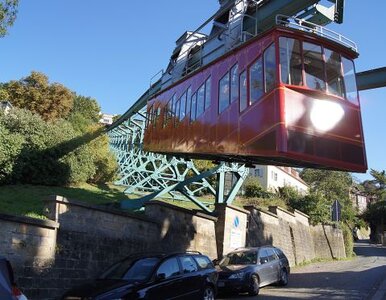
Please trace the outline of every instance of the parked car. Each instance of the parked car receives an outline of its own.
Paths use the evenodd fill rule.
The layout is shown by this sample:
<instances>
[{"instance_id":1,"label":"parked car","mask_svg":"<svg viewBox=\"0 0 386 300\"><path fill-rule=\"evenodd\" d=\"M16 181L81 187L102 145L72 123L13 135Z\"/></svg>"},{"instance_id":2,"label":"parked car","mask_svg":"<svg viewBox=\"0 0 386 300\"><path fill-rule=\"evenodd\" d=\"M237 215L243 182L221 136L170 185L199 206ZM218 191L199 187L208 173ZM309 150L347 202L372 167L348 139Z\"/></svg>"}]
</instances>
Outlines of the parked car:
<instances>
[{"instance_id":1,"label":"parked car","mask_svg":"<svg viewBox=\"0 0 386 300\"><path fill-rule=\"evenodd\" d=\"M214 266L210 259L206 256L198 252L187 252L185 253L163 254L142 254L132 255L114 264L104 272L98 278L83 285L72 289L65 294L62 299L67 300L72 300L93 299L97 300L120 299L128 299L132 300L143 299L154 300L171 299L214 300L217 290L217 279L218 275Z\"/></svg>"},{"instance_id":2,"label":"parked car","mask_svg":"<svg viewBox=\"0 0 386 300\"><path fill-rule=\"evenodd\" d=\"M0 299L3 300L27 300L27 299L17 286L14 279L14 275L12 267L10 262L4 257L0 257Z\"/></svg>"},{"instance_id":3,"label":"parked car","mask_svg":"<svg viewBox=\"0 0 386 300\"><path fill-rule=\"evenodd\" d=\"M218 285L219 292L225 292L229 291L236 292L247 292L251 295L258 295L260 287L275 283L282 285L287 285L290 271L289 263L287 258L281 250L275 247L269 246L263 246L265 247L236 249L236 250L227 254L219 263L216 267L219 274Z\"/></svg>"}]
</instances>

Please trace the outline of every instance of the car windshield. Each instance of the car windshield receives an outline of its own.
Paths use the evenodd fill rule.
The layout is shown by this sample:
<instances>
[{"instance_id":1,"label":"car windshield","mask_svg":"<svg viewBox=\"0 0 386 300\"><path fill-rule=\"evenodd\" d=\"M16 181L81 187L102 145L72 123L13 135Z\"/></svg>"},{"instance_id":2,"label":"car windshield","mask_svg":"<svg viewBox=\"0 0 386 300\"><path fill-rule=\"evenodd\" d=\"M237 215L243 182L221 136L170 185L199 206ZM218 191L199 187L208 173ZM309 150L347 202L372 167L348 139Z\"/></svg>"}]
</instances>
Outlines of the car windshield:
<instances>
[{"instance_id":1,"label":"car windshield","mask_svg":"<svg viewBox=\"0 0 386 300\"><path fill-rule=\"evenodd\" d=\"M98 278L103 279L121 279L126 280L132 282L141 282L145 281L149 278L160 259L156 257L148 257L150 258L132 259L128 259L115 264L111 267Z\"/></svg>"},{"instance_id":2,"label":"car windshield","mask_svg":"<svg viewBox=\"0 0 386 300\"><path fill-rule=\"evenodd\" d=\"M257 262L257 255L255 251L242 252L240 251L241 252L236 252L230 253L223 258L218 265L222 266L237 265L241 265L256 264Z\"/></svg>"}]
</instances>

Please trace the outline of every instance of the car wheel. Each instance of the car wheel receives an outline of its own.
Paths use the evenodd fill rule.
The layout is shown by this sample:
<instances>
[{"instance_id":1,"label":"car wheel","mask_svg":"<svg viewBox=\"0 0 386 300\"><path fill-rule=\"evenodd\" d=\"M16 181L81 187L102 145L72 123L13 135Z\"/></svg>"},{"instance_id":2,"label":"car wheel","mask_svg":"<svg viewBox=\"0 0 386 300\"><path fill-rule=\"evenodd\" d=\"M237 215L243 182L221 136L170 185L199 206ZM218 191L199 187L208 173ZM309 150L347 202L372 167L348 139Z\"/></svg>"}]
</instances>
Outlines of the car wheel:
<instances>
[{"instance_id":1,"label":"car wheel","mask_svg":"<svg viewBox=\"0 0 386 300\"><path fill-rule=\"evenodd\" d=\"M208 286L206 286L203 295L203 300L213 300L215 299L215 295L214 290L212 287Z\"/></svg>"},{"instance_id":2,"label":"car wheel","mask_svg":"<svg viewBox=\"0 0 386 300\"><path fill-rule=\"evenodd\" d=\"M286 269L282 269L281 272L280 276L279 285L284 286L286 286L288 283L288 273Z\"/></svg>"},{"instance_id":3,"label":"car wheel","mask_svg":"<svg viewBox=\"0 0 386 300\"><path fill-rule=\"evenodd\" d=\"M258 295L259 291L259 280L257 276L252 274L250 284L248 292L250 296L253 296Z\"/></svg>"}]
</instances>

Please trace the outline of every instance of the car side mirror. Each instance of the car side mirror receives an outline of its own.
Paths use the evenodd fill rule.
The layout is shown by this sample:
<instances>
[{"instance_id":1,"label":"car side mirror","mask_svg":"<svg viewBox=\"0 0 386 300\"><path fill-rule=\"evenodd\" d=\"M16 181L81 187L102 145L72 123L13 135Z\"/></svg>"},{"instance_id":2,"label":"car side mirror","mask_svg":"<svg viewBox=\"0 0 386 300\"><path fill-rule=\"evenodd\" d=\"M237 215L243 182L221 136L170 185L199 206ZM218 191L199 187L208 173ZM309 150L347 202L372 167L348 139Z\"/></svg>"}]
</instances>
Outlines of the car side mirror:
<instances>
[{"instance_id":1,"label":"car side mirror","mask_svg":"<svg viewBox=\"0 0 386 300\"><path fill-rule=\"evenodd\" d=\"M268 259L266 258L261 258L260 260L260 264L264 264L268 262Z\"/></svg>"},{"instance_id":2,"label":"car side mirror","mask_svg":"<svg viewBox=\"0 0 386 300\"><path fill-rule=\"evenodd\" d=\"M164 273L158 273L156 276L156 280L159 281L166 279L166 274Z\"/></svg>"}]
</instances>

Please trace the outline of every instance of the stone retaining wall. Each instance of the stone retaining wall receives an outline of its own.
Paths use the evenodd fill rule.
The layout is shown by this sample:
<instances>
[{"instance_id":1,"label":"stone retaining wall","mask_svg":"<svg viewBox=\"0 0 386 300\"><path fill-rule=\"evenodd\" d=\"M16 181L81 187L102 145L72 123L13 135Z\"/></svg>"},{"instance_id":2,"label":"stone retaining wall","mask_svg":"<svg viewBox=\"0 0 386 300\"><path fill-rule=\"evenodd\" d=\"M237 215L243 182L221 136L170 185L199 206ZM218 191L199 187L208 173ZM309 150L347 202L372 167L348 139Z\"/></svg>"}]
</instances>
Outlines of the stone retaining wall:
<instances>
[{"instance_id":1,"label":"stone retaining wall","mask_svg":"<svg viewBox=\"0 0 386 300\"><path fill-rule=\"evenodd\" d=\"M292 212L287 211L279 207L270 207L268 212L247 205L246 209L250 212L250 219L248 231L247 246L273 245L282 249L289 259L291 266L317 258L326 258L326 259L346 257L342 231L331 226L310 226L308 220L308 216L296 210Z\"/></svg>"},{"instance_id":2,"label":"stone retaining wall","mask_svg":"<svg viewBox=\"0 0 386 300\"><path fill-rule=\"evenodd\" d=\"M289 212L277 207L271 207L268 212L246 206L246 210L228 205L219 205L215 208L219 214L215 217L202 213L180 208L158 201L152 201L147 204L143 214L126 213L119 210L98 207L55 196L47 201L46 209L49 220L40 220L24 217L17 217L0 214L0 254L9 258L14 267L18 283L31 300L57 299L67 289L94 277L110 264L132 253L148 251L176 251L195 250L203 253L214 259L240 245L255 246L272 244L283 249L292 265L316 258L345 257L341 230L325 226L309 226L307 216L297 211Z\"/></svg>"}]
</instances>

